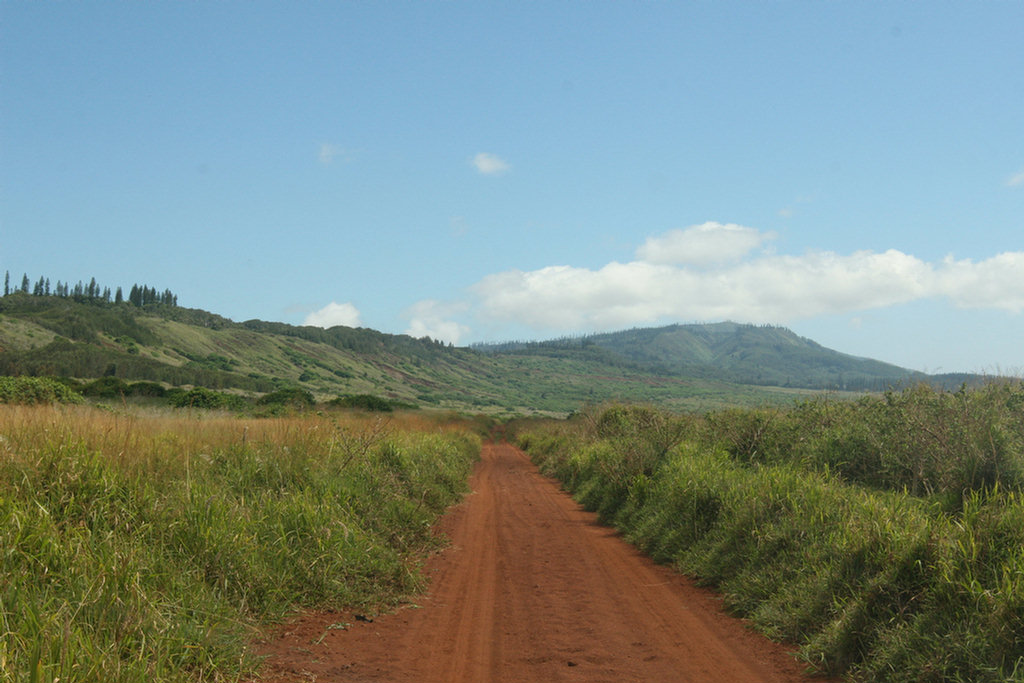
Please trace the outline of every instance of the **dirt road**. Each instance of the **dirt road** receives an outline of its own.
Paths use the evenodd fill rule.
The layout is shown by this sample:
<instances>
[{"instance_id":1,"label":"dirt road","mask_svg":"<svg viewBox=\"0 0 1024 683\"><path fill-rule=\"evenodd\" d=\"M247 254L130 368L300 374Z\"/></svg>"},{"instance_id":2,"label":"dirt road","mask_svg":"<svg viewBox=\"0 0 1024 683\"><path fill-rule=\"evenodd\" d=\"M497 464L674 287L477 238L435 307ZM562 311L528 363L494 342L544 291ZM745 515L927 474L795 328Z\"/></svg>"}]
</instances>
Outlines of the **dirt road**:
<instances>
[{"instance_id":1,"label":"dirt road","mask_svg":"<svg viewBox=\"0 0 1024 683\"><path fill-rule=\"evenodd\" d=\"M660 682L728 683L805 681L800 664L781 647L751 632L741 622L723 615L717 597L645 558L584 511L553 482L541 476L523 453L506 444L486 445L470 485L474 492L445 516L441 529L451 537L451 546L430 561L431 588L415 605L362 622L353 614L309 615L289 625L262 649L271 656L264 668L265 680L277 683L303 681L374 681L432 683L585 681L589 683Z\"/></svg>"}]
</instances>

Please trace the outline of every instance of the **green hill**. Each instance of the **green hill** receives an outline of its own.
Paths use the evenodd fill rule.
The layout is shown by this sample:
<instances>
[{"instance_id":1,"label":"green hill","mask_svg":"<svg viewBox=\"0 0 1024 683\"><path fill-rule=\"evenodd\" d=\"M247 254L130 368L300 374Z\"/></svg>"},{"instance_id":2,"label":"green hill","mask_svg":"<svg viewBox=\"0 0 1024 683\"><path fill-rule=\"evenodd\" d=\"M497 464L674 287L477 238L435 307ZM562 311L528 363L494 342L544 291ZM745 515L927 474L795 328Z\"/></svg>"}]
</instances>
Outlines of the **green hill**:
<instances>
[{"instance_id":1,"label":"green hill","mask_svg":"<svg viewBox=\"0 0 1024 683\"><path fill-rule=\"evenodd\" d=\"M507 410L565 412L606 400L648 401L680 409L786 401L803 392L830 389L861 391L883 389L896 383L927 378L897 367L832 351L781 328L733 324L679 325L541 342L455 347L432 340L345 327L326 329L255 320L238 323L208 312L159 302L145 304L63 296L33 295L19 291L0 297L0 374L67 377L88 380L106 376L183 387L198 386L254 395L297 386L323 400L342 395L369 394L416 405L498 412Z\"/></svg>"}]
</instances>

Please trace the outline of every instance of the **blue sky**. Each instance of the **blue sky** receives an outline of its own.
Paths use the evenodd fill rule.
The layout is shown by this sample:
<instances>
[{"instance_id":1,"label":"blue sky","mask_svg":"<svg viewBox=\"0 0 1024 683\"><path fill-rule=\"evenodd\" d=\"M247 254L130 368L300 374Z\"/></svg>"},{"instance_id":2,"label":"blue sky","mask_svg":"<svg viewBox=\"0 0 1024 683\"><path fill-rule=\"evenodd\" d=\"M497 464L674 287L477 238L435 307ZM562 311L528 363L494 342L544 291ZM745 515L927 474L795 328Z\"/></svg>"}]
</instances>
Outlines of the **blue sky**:
<instances>
[{"instance_id":1,"label":"blue sky","mask_svg":"<svg viewBox=\"0 0 1024 683\"><path fill-rule=\"evenodd\" d=\"M1024 354L1024 3L755 2L374 2L49 3L0 1L0 267L13 275L126 287L139 282L176 292L180 304L231 317L324 325L347 324L456 342L532 339L671 323L731 320L784 325L831 348L931 372L1022 372Z\"/></svg>"}]
</instances>

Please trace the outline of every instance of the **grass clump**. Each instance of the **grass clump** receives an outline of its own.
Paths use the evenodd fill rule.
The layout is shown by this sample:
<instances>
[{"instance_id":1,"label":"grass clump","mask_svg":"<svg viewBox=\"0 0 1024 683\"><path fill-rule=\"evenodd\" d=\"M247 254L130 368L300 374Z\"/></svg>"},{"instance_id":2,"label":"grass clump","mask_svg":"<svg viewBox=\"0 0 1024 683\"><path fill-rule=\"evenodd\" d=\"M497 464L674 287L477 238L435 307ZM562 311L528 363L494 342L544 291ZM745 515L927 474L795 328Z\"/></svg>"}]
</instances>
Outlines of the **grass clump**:
<instances>
[{"instance_id":1,"label":"grass clump","mask_svg":"<svg viewBox=\"0 0 1024 683\"><path fill-rule=\"evenodd\" d=\"M567 422L533 427L519 439L545 472L558 477L575 496L648 554L722 590L728 606L773 637L797 644L804 659L820 671L858 681L961 681L1003 683L1024 678L1024 495L1018 475L1024 455L1017 439L1017 387L1005 386L948 394L917 389L846 404L821 402L784 409L731 410L705 415L651 417L619 405L593 410ZM948 459L926 459L922 452L946 443ZM873 464L890 463L880 476Z\"/></svg>"},{"instance_id":2,"label":"grass clump","mask_svg":"<svg viewBox=\"0 0 1024 683\"><path fill-rule=\"evenodd\" d=\"M126 414L83 408L7 408L0 412L0 642L0 681L222 681L253 673L256 662L246 648L257 628L302 607L384 606L422 587L418 558L441 542L430 532L431 521L464 491L466 476L479 451L479 438L460 426L350 418L296 417L266 420Z\"/></svg>"}]
</instances>

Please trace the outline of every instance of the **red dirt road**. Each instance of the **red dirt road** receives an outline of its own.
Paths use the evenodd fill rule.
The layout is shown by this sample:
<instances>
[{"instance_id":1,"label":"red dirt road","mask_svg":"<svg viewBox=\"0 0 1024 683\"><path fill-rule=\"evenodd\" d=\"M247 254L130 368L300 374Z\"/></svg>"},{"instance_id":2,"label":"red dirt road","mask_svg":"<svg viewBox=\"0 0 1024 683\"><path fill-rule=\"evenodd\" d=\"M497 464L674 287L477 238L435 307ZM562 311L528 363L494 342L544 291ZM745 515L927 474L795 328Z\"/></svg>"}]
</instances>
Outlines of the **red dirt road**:
<instances>
[{"instance_id":1,"label":"red dirt road","mask_svg":"<svg viewBox=\"0 0 1024 683\"><path fill-rule=\"evenodd\" d=\"M581 508L553 482L541 476L522 452L507 444L487 445L470 484L474 492L442 518L441 529L451 537L451 546L429 561L430 590L413 606L361 622L352 614L308 615L286 626L260 649L270 656L263 669L264 681L467 683L587 681L592 682L788 683L811 680L802 675L803 666L783 648L750 631L742 622L722 614L717 597L647 559Z\"/></svg>"}]
</instances>

